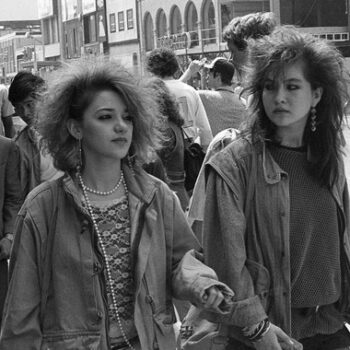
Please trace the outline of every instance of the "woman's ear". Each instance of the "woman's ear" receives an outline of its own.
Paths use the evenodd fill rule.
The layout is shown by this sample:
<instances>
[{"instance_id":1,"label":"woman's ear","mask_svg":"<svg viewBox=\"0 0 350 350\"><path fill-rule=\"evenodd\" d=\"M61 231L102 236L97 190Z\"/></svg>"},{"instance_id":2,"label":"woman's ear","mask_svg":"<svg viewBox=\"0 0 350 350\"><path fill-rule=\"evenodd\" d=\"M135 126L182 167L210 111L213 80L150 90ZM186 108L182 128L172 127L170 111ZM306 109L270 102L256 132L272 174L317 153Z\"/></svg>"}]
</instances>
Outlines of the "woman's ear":
<instances>
[{"instance_id":1,"label":"woman's ear","mask_svg":"<svg viewBox=\"0 0 350 350\"><path fill-rule=\"evenodd\" d=\"M77 121L73 119L68 119L67 124L67 129L70 135L77 139L77 140L82 139L82 132L79 125Z\"/></svg>"},{"instance_id":2,"label":"woman's ear","mask_svg":"<svg viewBox=\"0 0 350 350\"><path fill-rule=\"evenodd\" d=\"M316 107L320 100L321 100L323 92L323 88L321 87L319 87L313 90L313 100L312 107Z\"/></svg>"}]
</instances>

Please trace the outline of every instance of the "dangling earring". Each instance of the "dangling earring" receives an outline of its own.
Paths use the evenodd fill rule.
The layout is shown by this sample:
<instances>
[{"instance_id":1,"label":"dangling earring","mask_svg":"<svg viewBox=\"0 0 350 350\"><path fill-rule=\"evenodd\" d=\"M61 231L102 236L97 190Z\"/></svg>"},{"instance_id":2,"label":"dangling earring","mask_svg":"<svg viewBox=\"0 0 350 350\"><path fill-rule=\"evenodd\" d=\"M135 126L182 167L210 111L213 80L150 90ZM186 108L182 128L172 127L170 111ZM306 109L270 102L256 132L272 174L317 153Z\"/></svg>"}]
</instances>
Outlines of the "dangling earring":
<instances>
[{"instance_id":1,"label":"dangling earring","mask_svg":"<svg viewBox=\"0 0 350 350\"><path fill-rule=\"evenodd\" d=\"M317 117L316 113L316 109L315 107L311 107L310 111L310 115L311 123L310 121L311 126L311 128L310 126L312 132L315 132L316 130L316 121Z\"/></svg>"},{"instance_id":2,"label":"dangling earring","mask_svg":"<svg viewBox=\"0 0 350 350\"><path fill-rule=\"evenodd\" d=\"M130 156L129 152L127 155L127 159L128 165L130 169L133 176L135 175L134 170L133 160L132 157L134 156Z\"/></svg>"},{"instance_id":3,"label":"dangling earring","mask_svg":"<svg viewBox=\"0 0 350 350\"><path fill-rule=\"evenodd\" d=\"M78 144L78 158L77 171L80 173L82 169L83 163L82 149L82 145L81 138L79 138L78 140L77 138Z\"/></svg>"}]
</instances>

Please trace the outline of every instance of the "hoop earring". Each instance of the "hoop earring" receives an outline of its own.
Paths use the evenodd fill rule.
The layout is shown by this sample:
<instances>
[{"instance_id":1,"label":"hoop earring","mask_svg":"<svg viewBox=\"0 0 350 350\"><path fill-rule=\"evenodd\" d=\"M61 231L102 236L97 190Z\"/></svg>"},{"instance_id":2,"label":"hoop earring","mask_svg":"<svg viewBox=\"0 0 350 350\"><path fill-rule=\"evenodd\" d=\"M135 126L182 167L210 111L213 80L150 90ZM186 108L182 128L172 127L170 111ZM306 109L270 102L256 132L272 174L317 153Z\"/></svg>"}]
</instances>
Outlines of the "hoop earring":
<instances>
[{"instance_id":1,"label":"hoop earring","mask_svg":"<svg viewBox=\"0 0 350 350\"><path fill-rule=\"evenodd\" d=\"M311 107L310 112L310 120L311 118L310 127L312 132L315 132L317 128L316 125L316 121L317 117L316 113L316 109L315 107Z\"/></svg>"}]
</instances>

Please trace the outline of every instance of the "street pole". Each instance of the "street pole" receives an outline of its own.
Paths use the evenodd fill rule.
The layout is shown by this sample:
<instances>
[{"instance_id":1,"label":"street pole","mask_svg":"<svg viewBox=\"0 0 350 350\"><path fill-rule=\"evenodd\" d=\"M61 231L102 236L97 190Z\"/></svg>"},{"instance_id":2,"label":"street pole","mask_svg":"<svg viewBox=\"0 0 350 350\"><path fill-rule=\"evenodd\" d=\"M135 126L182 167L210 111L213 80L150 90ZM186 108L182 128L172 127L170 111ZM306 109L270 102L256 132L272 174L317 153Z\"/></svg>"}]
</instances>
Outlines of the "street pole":
<instances>
[{"instance_id":1,"label":"street pole","mask_svg":"<svg viewBox=\"0 0 350 350\"><path fill-rule=\"evenodd\" d=\"M144 72L143 62L144 50L143 35L142 6L142 0L136 0L136 4L137 24L137 30L139 41L139 46L140 66L140 76L143 76Z\"/></svg>"},{"instance_id":2,"label":"street pole","mask_svg":"<svg viewBox=\"0 0 350 350\"><path fill-rule=\"evenodd\" d=\"M32 35L33 40L33 44L34 52L33 51L34 57L33 65L34 69L34 74L36 75L38 72L37 58L36 53L36 44L35 39Z\"/></svg>"}]
</instances>

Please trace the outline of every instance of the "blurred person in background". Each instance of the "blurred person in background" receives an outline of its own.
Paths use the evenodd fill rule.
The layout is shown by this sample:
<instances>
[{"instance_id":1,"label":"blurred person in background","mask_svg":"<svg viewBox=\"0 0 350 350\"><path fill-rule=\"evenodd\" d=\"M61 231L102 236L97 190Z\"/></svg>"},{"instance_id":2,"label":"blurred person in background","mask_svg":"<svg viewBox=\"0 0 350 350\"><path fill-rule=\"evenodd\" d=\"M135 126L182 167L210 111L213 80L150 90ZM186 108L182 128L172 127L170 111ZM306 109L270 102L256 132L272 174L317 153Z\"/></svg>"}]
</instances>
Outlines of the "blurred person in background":
<instances>
[{"instance_id":1,"label":"blurred person in background","mask_svg":"<svg viewBox=\"0 0 350 350\"><path fill-rule=\"evenodd\" d=\"M42 78L27 71L20 71L14 78L9 89L9 99L15 109L15 114L21 118L26 124L17 134L14 139L21 151L22 157L20 171L22 188L24 193L28 193L43 181L55 179L63 174L54 167L52 157L48 154L40 150L40 141L41 137L36 129L37 113L38 104L43 97L46 90L46 83Z\"/></svg>"},{"instance_id":2,"label":"blurred person in background","mask_svg":"<svg viewBox=\"0 0 350 350\"><path fill-rule=\"evenodd\" d=\"M193 142L198 140L204 151L206 150L213 136L211 131L209 122L203 105L197 91L191 86L173 77L179 70L179 64L176 55L173 50L166 48L157 48L150 52L147 58L147 70L164 81L168 89L175 97L180 109L181 114L185 122L182 127L186 134L186 138L189 138Z\"/></svg>"},{"instance_id":3,"label":"blurred person in background","mask_svg":"<svg viewBox=\"0 0 350 350\"><path fill-rule=\"evenodd\" d=\"M191 76L199 72L206 82L206 89L200 89L198 92L204 105L214 138L218 132L228 128L234 128L238 129L245 117L246 111L245 103L234 90L232 81L235 73L234 65L230 61L223 57L217 57L212 62L207 63L196 60L191 62L187 71L191 71L187 76ZM181 79L187 79L184 75Z\"/></svg>"},{"instance_id":4,"label":"blurred person in background","mask_svg":"<svg viewBox=\"0 0 350 350\"><path fill-rule=\"evenodd\" d=\"M239 17L235 17L224 29L223 34L223 38L227 43L228 47L231 52L231 61L235 67L234 82L234 91L239 96L241 101L245 104L247 109L249 108L251 97L248 93L243 90L245 83L245 76L249 65L250 47L256 39L262 38L270 34L277 24L273 13L269 12L258 12ZM201 239L202 235L202 225L204 214L205 192L205 181L204 164L216 153L220 151L235 139L238 133L237 128L232 127L219 132L212 141L209 146L200 172L195 185L189 207L188 216L189 221L198 238ZM201 62L204 66L205 61Z\"/></svg>"},{"instance_id":5,"label":"blurred person in background","mask_svg":"<svg viewBox=\"0 0 350 350\"><path fill-rule=\"evenodd\" d=\"M4 84L0 84L0 135L5 136L9 138L12 138L14 133L13 126L12 115L14 114L14 110L8 98L8 89Z\"/></svg>"},{"instance_id":6,"label":"blurred person in background","mask_svg":"<svg viewBox=\"0 0 350 350\"><path fill-rule=\"evenodd\" d=\"M228 48L231 54L230 60L231 60L235 67L236 71L235 77L238 85L244 87L246 68L249 58L249 42L270 34L276 26L277 22L272 12L257 12L238 17L233 18L227 26L223 30L223 40L226 41Z\"/></svg>"},{"instance_id":7,"label":"blurred person in background","mask_svg":"<svg viewBox=\"0 0 350 350\"><path fill-rule=\"evenodd\" d=\"M184 140L181 128L184 122L175 99L162 79L155 77L145 80L144 85L153 90L155 96L160 108L159 127L164 136L162 143L162 147L158 152L159 155L166 170L169 187L176 193L180 200L181 205L184 211L186 210L189 198L184 185L185 181L184 160Z\"/></svg>"}]
</instances>

